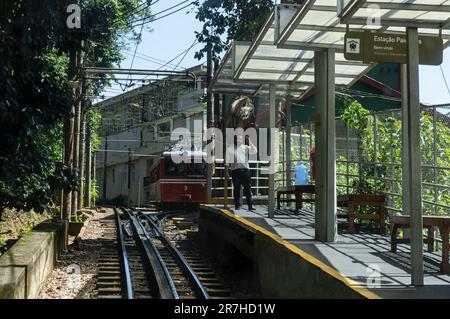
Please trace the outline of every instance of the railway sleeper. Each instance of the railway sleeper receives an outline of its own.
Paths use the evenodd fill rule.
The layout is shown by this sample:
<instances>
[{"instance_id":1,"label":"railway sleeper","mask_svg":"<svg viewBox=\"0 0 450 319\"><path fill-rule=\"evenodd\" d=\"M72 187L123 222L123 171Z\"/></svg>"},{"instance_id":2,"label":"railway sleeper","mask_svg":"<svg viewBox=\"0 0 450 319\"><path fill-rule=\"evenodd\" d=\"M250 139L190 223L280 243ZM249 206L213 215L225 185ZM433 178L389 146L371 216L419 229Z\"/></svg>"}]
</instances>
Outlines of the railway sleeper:
<instances>
[{"instance_id":1,"label":"railway sleeper","mask_svg":"<svg viewBox=\"0 0 450 319\"><path fill-rule=\"evenodd\" d=\"M123 299L122 295L101 295L97 296L97 299L107 299L105 300L112 299Z\"/></svg>"},{"instance_id":2,"label":"railway sleeper","mask_svg":"<svg viewBox=\"0 0 450 319\"><path fill-rule=\"evenodd\" d=\"M99 294L108 293L121 293L122 291L122 289L118 287L106 287L104 288L98 288L98 292Z\"/></svg>"}]
</instances>

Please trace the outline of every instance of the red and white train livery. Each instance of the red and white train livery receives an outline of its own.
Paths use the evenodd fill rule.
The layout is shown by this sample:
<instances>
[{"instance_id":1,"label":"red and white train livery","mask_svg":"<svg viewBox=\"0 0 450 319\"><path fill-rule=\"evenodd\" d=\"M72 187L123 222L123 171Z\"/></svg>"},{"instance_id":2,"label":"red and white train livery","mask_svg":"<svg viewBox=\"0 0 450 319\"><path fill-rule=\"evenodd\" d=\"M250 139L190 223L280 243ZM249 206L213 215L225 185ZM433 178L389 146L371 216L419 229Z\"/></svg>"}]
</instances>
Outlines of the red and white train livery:
<instances>
[{"instance_id":1,"label":"red and white train livery","mask_svg":"<svg viewBox=\"0 0 450 319\"><path fill-rule=\"evenodd\" d=\"M192 151L183 153L183 158L188 158L191 160L177 164L172 159L172 155L177 152L164 152L160 159L151 167L148 186L148 195L149 201L159 203L160 206L165 208L170 207L189 207L196 206L207 201L207 192L206 165L203 159L204 153L199 151Z\"/></svg>"}]
</instances>

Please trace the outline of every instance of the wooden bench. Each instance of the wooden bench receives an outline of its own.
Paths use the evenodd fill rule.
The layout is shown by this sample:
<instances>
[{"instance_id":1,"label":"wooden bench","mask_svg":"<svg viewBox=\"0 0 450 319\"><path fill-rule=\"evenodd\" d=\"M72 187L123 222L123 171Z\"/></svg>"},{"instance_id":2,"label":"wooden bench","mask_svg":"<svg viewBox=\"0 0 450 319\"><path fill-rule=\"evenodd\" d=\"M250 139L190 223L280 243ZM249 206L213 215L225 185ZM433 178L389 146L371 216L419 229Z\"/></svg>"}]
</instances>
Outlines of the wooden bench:
<instances>
[{"instance_id":1,"label":"wooden bench","mask_svg":"<svg viewBox=\"0 0 450 319\"><path fill-rule=\"evenodd\" d=\"M442 254L441 271L445 273L450 273L449 256L449 241L450 221L450 217L432 216L423 216L423 227L428 229L428 234L427 239L423 240L428 244L428 252L434 252L434 230L437 226L440 232L442 240ZM398 243L409 243L410 239L399 239L397 236L398 229L410 229L410 216L406 215L395 215L391 217L391 251L396 252Z\"/></svg>"},{"instance_id":2,"label":"wooden bench","mask_svg":"<svg viewBox=\"0 0 450 319\"><path fill-rule=\"evenodd\" d=\"M348 219L349 221L348 230L351 234L356 232L355 225L355 219L363 220L367 220L378 221L380 228L380 233L384 235L386 232L386 226L385 222L386 216L385 200L385 196L381 195L375 195L359 194L355 195L339 195L337 198L337 203L338 207L348 207ZM355 212L355 208L359 206L368 206L378 208L378 211L371 214L360 214Z\"/></svg>"},{"instance_id":3,"label":"wooden bench","mask_svg":"<svg viewBox=\"0 0 450 319\"><path fill-rule=\"evenodd\" d=\"M294 186L281 187L277 189L277 206L279 210L281 202L295 202L296 206L295 207L295 212L298 216L300 210L303 208L303 202L315 202L315 199L303 199L303 194L315 194L315 185L307 185L301 186L298 185ZM289 198L282 199L281 196L284 195L295 195L295 199L287 199Z\"/></svg>"},{"instance_id":4,"label":"wooden bench","mask_svg":"<svg viewBox=\"0 0 450 319\"><path fill-rule=\"evenodd\" d=\"M379 222L380 226L380 231L382 234L386 234L385 217L385 196L379 195L366 195L363 194L359 195L341 195L337 197L337 202L339 207L348 207L348 212L349 224L348 229L350 233L355 233L355 219L366 220L374 220ZM293 186L281 187L277 189L277 206L279 210L282 202L296 202L295 212L298 216L300 208L301 210L304 202L315 202L315 199L304 199L302 194L315 194L315 185L307 185L303 186ZM371 214L359 214L355 213L355 208L358 206L370 206L379 208L378 212ZM295 195L295 199L282 199L281 195Z\"/></svg>"}]
</instances>

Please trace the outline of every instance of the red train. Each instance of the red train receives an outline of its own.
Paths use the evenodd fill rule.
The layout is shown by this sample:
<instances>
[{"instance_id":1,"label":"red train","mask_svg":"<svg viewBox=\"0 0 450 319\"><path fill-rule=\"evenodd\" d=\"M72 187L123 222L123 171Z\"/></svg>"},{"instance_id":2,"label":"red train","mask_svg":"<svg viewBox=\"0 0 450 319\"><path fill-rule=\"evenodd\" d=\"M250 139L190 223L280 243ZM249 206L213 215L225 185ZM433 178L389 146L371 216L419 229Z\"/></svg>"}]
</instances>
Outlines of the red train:
<instances>
[{"instance_id":1,"label":"red train","mask_svg":"<svg viewBox=\"0 0 450 319\"><path fill-rule=\"evenodd\" d=\"M191 159L187 163L183 162L179 164L174 163L172 159L173 152L164 152L160 159L151 167L148 185L148 198L151 203L159 203L160 207L166 209L172 208L176 209L181 208L190 208L195 207L202 203L206 203L207 199L207 190L206 165L203 159L204 153L196 151L184 153L183 157Z\"/></svg>"}]
</instances>

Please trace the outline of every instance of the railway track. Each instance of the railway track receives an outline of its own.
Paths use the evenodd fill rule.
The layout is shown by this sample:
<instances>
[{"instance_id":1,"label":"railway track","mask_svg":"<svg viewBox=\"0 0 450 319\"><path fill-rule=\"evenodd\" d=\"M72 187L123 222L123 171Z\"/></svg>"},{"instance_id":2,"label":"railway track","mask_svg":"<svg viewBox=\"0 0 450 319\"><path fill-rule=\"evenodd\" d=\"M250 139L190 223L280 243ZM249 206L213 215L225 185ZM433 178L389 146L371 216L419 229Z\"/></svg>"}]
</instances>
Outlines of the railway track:
<instances>
[{"instance_id":1,"label":"railway track","mask_svg":"<svg viewBox=\"0 0 450 319\"><path fill-rule=\"evenodd\" d=\"M225 298L230 297L230 293L217 278L211 266L201 254L192 240L178 241L174 243L165 236L161 222L155 215L150 216L128 209L115 209L115 220L105 221L103 227L108 231L99 261L97 284L99 298L113 299L122 298L130 299L147 298L174 299L196 299ZM160 216L168 217L166 213Z\"/></svg>"}]
</instances>

